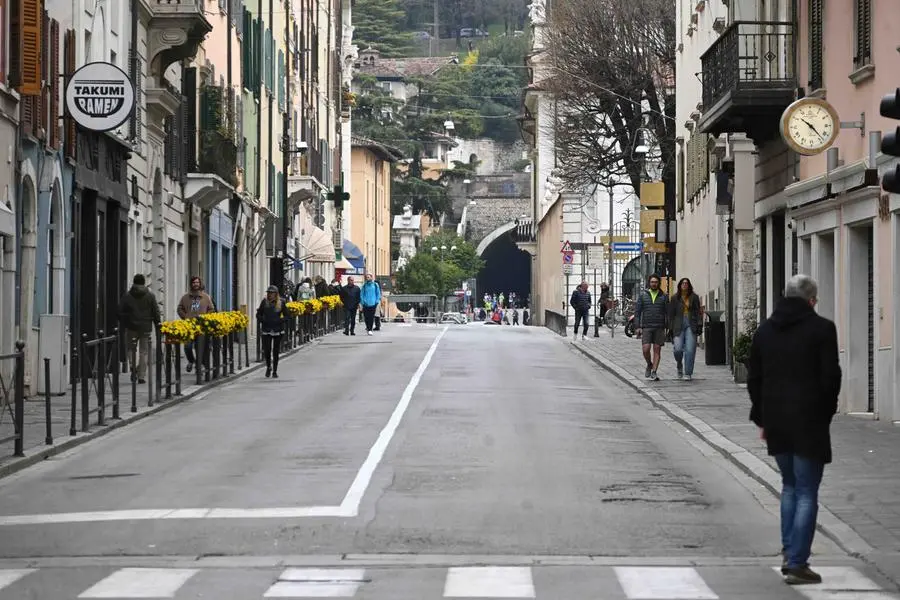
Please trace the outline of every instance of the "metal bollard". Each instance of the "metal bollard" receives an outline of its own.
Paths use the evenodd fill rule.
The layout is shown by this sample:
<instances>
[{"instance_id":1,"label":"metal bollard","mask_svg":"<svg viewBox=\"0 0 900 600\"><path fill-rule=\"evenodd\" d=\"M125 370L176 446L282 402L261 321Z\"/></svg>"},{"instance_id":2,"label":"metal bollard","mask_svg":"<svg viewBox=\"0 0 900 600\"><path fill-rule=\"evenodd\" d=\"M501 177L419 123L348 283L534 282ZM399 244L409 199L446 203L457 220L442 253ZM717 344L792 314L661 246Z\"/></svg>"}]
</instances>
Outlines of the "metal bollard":
<instances>
[{"instance_id":1,"label":"metal bollard","mask_svg":"<svg viewBox=\"0 0 900 600\"><path fill-rule=\"evenodd\" d=\"M89 387L90 363L87 354L87 345L88 337L85 332L82 336L80 357L81 377L82 381L81 398L81 429L83 433L89 430L89 416L90 412L89 401Z\"/></svg>"},{"instance_id":2,"label":"metal bollard","mask_svg":"<svg viewBox=\"0 0 900 600\"><path fill-rule=\"evenodd\" d=\"M163 369L163 351L161 341L161 337L159 329L155 326L155 337L154 335L155 346L153 354L155 359L155 400L158 404L161 400Z\"/></svg>"},{"instance_id":3,"label":"metal bollard","mask_svg":"<svg viewBox=\"0 0 900 600\"><path fill-rule=\"evenodd\" d=\"M120 389L119 374L120 370L119 363L119 340L118 327L114 331L114 335L111 341L113 345L113 354L112 358L114 367L112 372L113 402L113 410L112 419L120 419Z\"/></svg>"},{"instance_id":4,"label":"metal bollard","mask_svg":"<svg viewBox=\"0 0 900 600\"><path fill-rule=\"evenodd\" d=\"M181 344L175 344L175 347L173 351L175 355L175 396L181 396L182 392L181 375L182 377L181 364Z\"/></svg>"},{"instance_id":5,"label":"metal bollard","mask_svg":"<svg viewBox=\"0 0 900 600\"><path fill-rule=\"evenodd\" d=\"M136 366L137 362L137 344L134 343L129 344L129 349L131 356L131 413L137 413L137 387L138 383Z\"/></svg>"},{"instance_id":6,"label":"metal bollard","mask_svg":"<svg viewBox=\"0 0 900 600\"><path fill-rule=\"evenodd\" d=\"M18 457L24 456L24 393L25 347L24 341L18 340L15 345L17 355L15 359L14 403L15 411L15 429L18 434L14 443L14 455Z\"/></svg>"},{"instance_id":7,"label":"metal bollard","mask_svg":"<svg viewBox=\"0 0 900 600\"><path fill-rule=\"evenodd\" d=\"M105 422L105 412L106 400L105 396L106 388L105 383L106 351L105 344L102 340L104 333L102 330L98 330L98 339L100 340L97 346L97 353L99 357L96 363L96 384L98 392L98 425L102 426Z\"/></svg>"},{"instance_id":8,"label":"metal bollard","mask_svg":"<svg viewBox=\"0 0 900 600\"><path fill-rule=\"evenodd\" d=\"M44 359L44 377L45 399L45 421L46 429L45 444L49 445L53 444L52 430L51 411L50 377L50 358L46 357Z\"/></svg>"},{"instance_id":9,"label":"metal bollard","mask_svg":"<svg viewBox=\"0 0 900 600\"><path fill-rule=\"evenodd\" d=\"M70 377L71 391L70 414L70 423L69 436L75 436L77 432L76 427L77 399L77 386L78 378L76 369L76 365L79 365L79 359L77 351L75 350L76 344L73 343L72 353L73 355L70 364Z\"/></svg>"},{"instance_id":10,"label":"metal bollard","mask_svg":"<svg viewBox=\"0 0 900 600\"><path fill-rule=\"evenodd\" d=\"M168 400L172 398L172 348L170 344L165 344L165 372L166 384L165 399Z\"/></svg>"}]
</instances>

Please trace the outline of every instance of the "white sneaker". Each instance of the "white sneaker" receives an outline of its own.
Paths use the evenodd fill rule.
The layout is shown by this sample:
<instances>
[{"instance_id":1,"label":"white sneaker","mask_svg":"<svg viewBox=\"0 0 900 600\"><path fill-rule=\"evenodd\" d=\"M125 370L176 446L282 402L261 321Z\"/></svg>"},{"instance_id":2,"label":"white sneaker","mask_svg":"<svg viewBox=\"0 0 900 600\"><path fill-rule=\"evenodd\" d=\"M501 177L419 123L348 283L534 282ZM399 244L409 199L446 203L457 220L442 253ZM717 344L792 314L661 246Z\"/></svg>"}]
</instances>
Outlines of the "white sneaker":
<instances>
[{"instance_id":1,"label":"white sneaker","mask_svg":"<svg viewBox=\"0 0 900 600\"><path fill-rule=\"evenodd\" d=\"M582 335L582 341L585 341L587 339L585 335Z\"/></svg>"},{"instance_id":2,"label":"white sneaker","mask_svg":"<svg viewBox=\"0 0 900 600\"><path fill-rule=\"evenodd\" d=\"M369 336L373 336L373 332L371 331L367 331L367 335Z\"/></svg>"}]
</instances>

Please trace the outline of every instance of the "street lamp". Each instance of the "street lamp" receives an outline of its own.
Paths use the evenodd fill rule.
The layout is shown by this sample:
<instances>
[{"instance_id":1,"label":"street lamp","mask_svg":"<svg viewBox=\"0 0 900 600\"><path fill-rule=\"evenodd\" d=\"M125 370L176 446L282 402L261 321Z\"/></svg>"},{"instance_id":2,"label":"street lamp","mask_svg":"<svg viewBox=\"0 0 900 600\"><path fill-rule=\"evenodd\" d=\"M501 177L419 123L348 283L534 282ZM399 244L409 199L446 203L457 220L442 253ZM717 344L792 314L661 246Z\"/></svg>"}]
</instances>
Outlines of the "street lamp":
<instances>
[{"instance_id":1,"label":"street lamp","mask_svg":"<svg viewBox=\"0 0 900 600\"><path fill-rule=\"evenodd\" d=\"M433 254L440 252L439 283L439 287L438 292L441 297L441 304L440 304L442 312L444 312L446 305L446 295L443 290L444 281L443 279L444 257L444 253L448 250L447 246L442 244L440 247L434 245L431 249ZM457 246L453 245L448 249L452 252L457 251Z\"/></svg>"}]
</instances>

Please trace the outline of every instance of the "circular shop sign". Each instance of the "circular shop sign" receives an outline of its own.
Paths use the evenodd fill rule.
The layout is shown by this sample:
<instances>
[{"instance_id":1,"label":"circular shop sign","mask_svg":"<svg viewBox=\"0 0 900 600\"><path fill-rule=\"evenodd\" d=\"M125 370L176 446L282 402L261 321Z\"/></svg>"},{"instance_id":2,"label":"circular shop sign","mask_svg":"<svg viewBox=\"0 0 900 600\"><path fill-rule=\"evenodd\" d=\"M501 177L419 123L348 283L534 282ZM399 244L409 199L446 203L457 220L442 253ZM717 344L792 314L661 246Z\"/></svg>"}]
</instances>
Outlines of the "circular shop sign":
<instances>
[{"instance_id":1,"label":"circular shop sign","mask_svg":"<svg viewBox=\"0 0 900 600\"><path fill-rule=\"evenodd\" d=\"M86 129L100 132L112 130L123 124L129 117L134 107L135 97L133 85L126 73L113 64L102 62L93 62L80 67L70 78L66 87L65 100L68 113L79 125Z\"/></svg>"}]
</instances>

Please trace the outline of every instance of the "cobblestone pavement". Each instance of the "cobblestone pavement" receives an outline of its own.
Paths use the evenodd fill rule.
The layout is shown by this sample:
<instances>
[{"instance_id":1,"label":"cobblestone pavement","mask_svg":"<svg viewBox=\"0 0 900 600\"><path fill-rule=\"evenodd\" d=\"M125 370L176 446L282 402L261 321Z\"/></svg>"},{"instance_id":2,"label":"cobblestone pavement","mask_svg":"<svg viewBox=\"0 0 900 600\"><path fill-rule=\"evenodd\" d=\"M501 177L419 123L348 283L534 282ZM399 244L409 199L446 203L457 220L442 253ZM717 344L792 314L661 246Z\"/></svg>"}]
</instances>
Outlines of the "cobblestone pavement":
<instances>
[{"instance_id":1,"label":"cobblestone pavement","mask_svg":"<svg viewBox=\"0 0 900 600\"><path fill-rule=\"evenodd\" d=\"M900 580L900 442L900 429L887 422L839 414L834 420L831 431L835 460L826 469L820 495L820 503L852 529L871 547L867 556L895 581ZM677 381L671 344L664 348L658 375L662 381L647 383L648 387L656 391L668 401L700 419L731 442L745 449L776 470L774 460L767 456L765 446L755 425L749 421L749 399L745 385L735 384L727 366L706 366L702 347L698 351L693 382ZM612 339L607 331L602 331L599 338L578 339L575 344L602 363L612 363L638 379L643 379L645 365L638 341L626 337L620 328Z\"/></svg>"}]
</instances>

